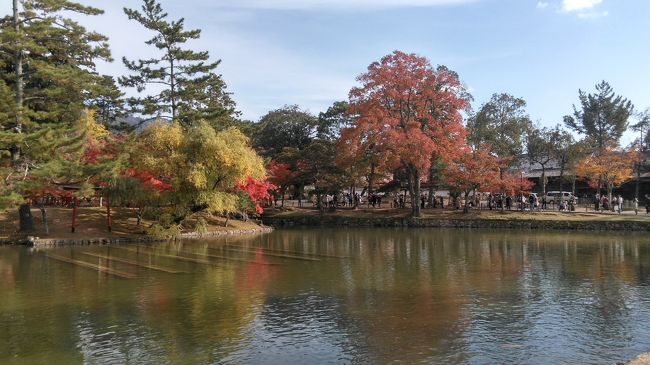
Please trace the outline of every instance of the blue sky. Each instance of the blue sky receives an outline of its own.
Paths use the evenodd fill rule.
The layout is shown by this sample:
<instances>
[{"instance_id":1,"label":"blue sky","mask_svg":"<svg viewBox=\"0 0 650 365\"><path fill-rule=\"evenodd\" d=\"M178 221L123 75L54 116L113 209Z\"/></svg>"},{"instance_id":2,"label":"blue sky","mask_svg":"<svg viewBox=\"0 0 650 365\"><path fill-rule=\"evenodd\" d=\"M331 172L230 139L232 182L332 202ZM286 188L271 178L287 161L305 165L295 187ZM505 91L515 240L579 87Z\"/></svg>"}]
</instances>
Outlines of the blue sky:
<instances>
[{"instance_id":1,"label":"blue sky","mask_svg":"<svg viewBox=\"0 0 650 365\"><path fill-rule=\"evenodd\" d=\"M213 57L223 59L219 69L245 118L256 120L268 111L289 104L297 104L315 113L326 109L333 101L345 99L357 76L372 62L397 49L426 56L434 65L443 64L456 71L475 97L475 109L495 92L507 92L525 99L532 119L548 126L559 123L577 101L578 89L590 90L603 79L609 81L617 92L630 99L639 110L650 106L650 73L646 67L650 58L650 28L646 25L650 14L650 1L644 0L301 0L160 0L172 18L186 17L187 26L202 28L202 39L191 45L197 49L208 49ZM131 58L151 56L151 50L142 43L148 36L146 31L123 15L121 7L139 7L142 2L133 0L84 0L80 2L106 9L106 15L85 22L89 27L110 36L115 63L100 65L100 72L116 75L125 72L120 60L123 55ZM5 1L0 10L9 11L9 2Z\"/></svg>"}]
</instances>

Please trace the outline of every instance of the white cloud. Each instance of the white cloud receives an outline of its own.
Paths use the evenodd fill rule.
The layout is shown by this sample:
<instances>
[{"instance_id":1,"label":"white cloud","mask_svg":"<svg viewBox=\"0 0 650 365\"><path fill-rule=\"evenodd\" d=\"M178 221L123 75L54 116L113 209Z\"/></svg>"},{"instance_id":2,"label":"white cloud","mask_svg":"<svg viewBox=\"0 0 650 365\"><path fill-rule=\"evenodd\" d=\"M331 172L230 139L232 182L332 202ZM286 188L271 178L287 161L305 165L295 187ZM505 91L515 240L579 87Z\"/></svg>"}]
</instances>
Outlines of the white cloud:
<instances>
[{"instance_id":1,"label":"white cloud","mask_svg":"<svg viewBox=\"0 0 650 365\"><path fill-rule=\"evenodd\" d=\"M582 19L592 19L604 17L608 16L610 14L606 11L599 12L597 11L594 11L590 12L583 12L578 14L578 17Z\"/></svg>"},{"instance_id":2,"label":"white cloud","mask_svg":"<svg viewBox=\"0 0 650 365\"><path fill-rule=\"evenodd\" d=\"M537 8L542 9L544 9L548 7L550 3L542 1L538 1L537 4Z\"/></svg>"},{"instance_id":3,"label":"white cloud","mask_svg":"<svg viewBox=\"0 0 650 365\"><path fill-rule=\"evenodd\" d=\"M407 7L428 7L450 5L456 5L477 2L481 0L222 0L217 3L212 5L223 8L267 9L282 10L298 10L321 9L330 9L334 10L343 9L369 9Z\"/></svg>"},{"instance_id":4,"label":"white cloud","mask_svg":"<svg viewBox=\"0 0 650 365\"><path fill-rule=\"evenodd\" d=\"M581 12L587 10L592 9L603 2L603 0L562 0L562 10L566 12L579 11Z\"/></svg>"}]
</instances>

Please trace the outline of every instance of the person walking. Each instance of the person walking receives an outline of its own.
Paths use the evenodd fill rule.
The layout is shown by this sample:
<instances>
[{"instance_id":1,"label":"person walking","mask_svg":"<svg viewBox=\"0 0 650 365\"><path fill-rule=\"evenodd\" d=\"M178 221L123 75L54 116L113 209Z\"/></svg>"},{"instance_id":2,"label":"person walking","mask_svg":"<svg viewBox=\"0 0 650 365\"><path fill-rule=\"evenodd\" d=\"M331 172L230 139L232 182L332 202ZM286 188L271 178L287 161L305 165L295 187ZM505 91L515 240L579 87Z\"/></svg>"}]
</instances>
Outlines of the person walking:
<instances>
[{"instance_id":1,"label":"person walking","mask_svg":"<svg viewBox=\"0 0 650 365\"><path fill-rule=\"evenodd\" d=\"M621 195L619 194L617 198L618 209L618 213L621 214L622 214L623 206L623 199Z\"/></svg>"},{"instance_id":2,"label":"person walking","mask_svg":"<svg viewBox=\"0 0 650 365\"><path fill-rule=\"evenodd\" d=\"M636 216L637 214L638 216L638 199L636 196L633 201L633 208Z\"/></svg>"}]
</instances>

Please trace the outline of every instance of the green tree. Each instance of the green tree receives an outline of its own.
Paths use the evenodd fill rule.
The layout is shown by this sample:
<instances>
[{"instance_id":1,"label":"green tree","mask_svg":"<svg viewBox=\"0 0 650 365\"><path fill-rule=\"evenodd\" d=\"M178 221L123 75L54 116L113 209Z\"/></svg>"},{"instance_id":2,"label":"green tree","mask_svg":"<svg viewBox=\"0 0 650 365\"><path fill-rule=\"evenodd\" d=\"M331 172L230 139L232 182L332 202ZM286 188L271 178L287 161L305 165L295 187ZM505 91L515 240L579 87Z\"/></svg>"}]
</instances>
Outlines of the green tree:
<instances>
[{"instance_id":1,"label":"green tree","mask_svg":"<svg viewBox=\"0 0 650 365\"><path fill-rule=\"evenodd\" d=\"M208 121L217 129L222 130L233 126L237 126L240 122L237 118L242 114L236 109L236 103L231 97L231 93L226 91L227 86L220 75L211 73L204 77L185 84L182 95L184 102L181 106L182 121L204 119Z\"/></svg>"},{"instance_id":2,"label":"green tree","mask_svg":"<svg viewBox=\"0 0 650 365\"><path fill-rule=\"evenodd\" d=\"M317 124L317 138L320 139L334 141L340 137L341 131L344 128L348 128L353 125L354 119L349 112L349 103L345 101L337 101L324 112L319 113Z\"/></svg>"},{"instance_id":3,"label":"green tree","mask_svg":"<svg viewBox=\"0 0 650 365\"><path fill-rule=\"evenodd\" d=\"M259 120L260 128L256 134L254 140L254 145L263 156L274 158L286 148L292 148L298 150L303 150L312 142L316 135L318 120L312 115L306 111L301 110L297 105L291 105L269 112Z\"/></svg>"},{"instance_id":4,"label":"green tree","mask_svg":"<svg viewBox=\"0 0 650 365\"><path fill-rule=\"evenodd\" d=\"M146 44L154 47L163 53L159 57L132 61L124 57L122 62L133 74L119 78L119 83L123 86L136 88L138 92L144 92L149 85L158 85L163 88L158 94L137 98L129 98L128 102L133 111L141 114L180 122L184 125L200 119L213 120L223 118L234 113L234 104L225 90L226 86L221 77L213 72L222 61L211 62L208 51L194 51L183 47L188 41L198 39L201 33L199 29L186 30L184 18L175 21L166 19L168 15L155 0L144 0L141 11L125 8L124 11L128 18L136 21L155 34Z\"/></svg>"},{"instance_id":5,"label":"green tree","mask_svg":"<svg viewBox=\"0 0 650 365\"><path fill-rule=\"evenodd\" d=\"M631 127L632 130L639 133L639 137L633 142L632 148L637 151L636 156L637 157L634 168L636 177L635 190L635 197L639 198L641 176L643 172L647 171L647 167L644 161L643 154L650 149L650 109L645 109L644 111L637 114L638 122Z\"/></svg>"},{"instance_id":6,"label":"green tree","mask_svg":"<svg viewBox=\"0 0 650 365\"><path fill-rule=\"evenodd\" d=\"M476 149L486 144L491 146L491 151L510 167L516 165L520 157L524 152L524 144L527 132L532 124L525 110L526 102L521 98L517 98L509 94L504 93L500 94L493 94L490 101L482 105L478 111L470 117L467 123L468 134L468 142Z\"/></svg>"},{"instance_id":7,"label":"green tree","mask_svg":"<svg viewBox=\"0 0 650 365\"><path fill-rule=\"evenodd\" d=\"M542 171L540 179L542 187L542 194L546 196L546 188L547 180L546 171L549 164L553 159L556 148L557 138L556 131L545 128L540 128L532 127L527 131L526 138L526 154L531 165L536 163L541 167Z\"/></svg>"},{"instance_id":8,"label":"green tree","mask_svg":"<svg viewBox=\"0 0 650 365\"><path fill-rule=\"evenodd\" d=\"M637 117L639 122L631 126L632 130L639 133L639 136L637 144L640 146L641 150L646 150L650 149L650 109L646 109L642 112L638 113Z\"/></svg>"},{"instance_id":9,"label":"green tree","mask_svg":"<svg viewBox=\"0 0 650 365\"><path fill-rule=\"evenodd\" d=\"M314 184L314 192L317 198L317 206L321 208L322 199L321 198L323 194L337 194L343 190L345 186L345 175L336 162L336 142L328 140L315 140L302 152L302 158L305 168L302 174L304 180L306 175Z\"/></svg>"},{"instance_id":10,"label":"green tree","mask_svg":"<svg viewBox=\"0 0 650 365\"><path fill-rule=\"evenodd\" d=\"M110 60L107 38L97 33L88 31L77 22L64 16L70 13L85 15L96 15L104 13L100 9L84 6L71 1L59 0L40 0L20 2L13 0L12 16L5 17L0 22L0 64L2 68L1 76L12 91L14 103L12 118L3 121L2 130L6 133L13 133L15 141L8 147L13 165L20 165L21 152L25 152L25 144L21 142L22 134L34 133L46 123L74 122L85 108L84 102L102 92L101 79L95 72L95 63L97 59Z\"/></svg>"},{"instance_id":11,"label":"green tree","mask_svg":"<svg viewBox=\"0 0 650 365\"><path fill-rule=\"evenodd\" d=\"M553 137L555 141L552 154L557 163L560 173L558 181L558 187L559 191L564 191L564 182L568 181L572 183L572 190L575 195L575 184L577 177L577 168L580 161L588 153L588 142L584 141L576 141L572 133L558 126L553 131Z\"/></svg>"},{"instance_id":12,"label":"green tree","mask_svg":"<svg viewBox=\"0 0 650 365\"><path fill-rule=\"evenodd\" d=\"M124 94L117 86L115 80L112 76L103 76L101 80L101 85L104 91L89 101L88 105L92 108L96 109L96 116L97 121L112 129L124 129L124 126L117 124L118 119L125 116L124 106L124 102L123 98Z\"/></svg>"},{"instance_id":13,"label":"green tree","mask_svg":"<svg viewBox=\"0 0 650 365\"><path fill-rule=\"evenodd\" d=\"M564 116L564 122L566 126L592 140L596 150L599 154L607 147L617 147L621 137L628 127L628 121L633 111L633 106L631 102L619 95L616 95L609 83L603 81L594 87L596 88L596 94L588 94L579 89L580 109L574 105L574 112L573 116Z\"/></svg>"},{"instance_id":14,"label":"green tree","mask_svg":"<svg viewBox=\"0 0 650 365\"><path fill-rule=\"evenodd\" d=\"M40 188L36 184L50 184L65 173L65 161L73 160L72 153L80 150L83 137L75 126L89 102L106 91L101 78L95 71L95 61L100 60L110 61L110 53L104 36L86 29L73 19L81 15L97 15L103 12L99 9L64 0L38 0L21 2L13 0L12 15L0 20L0 95L0 113L8 113L9 117L0 119L0 151L4 151L0 158L7 159L11 169L4 168L6 173L3 194L12 197L9 201L15 204L17 195L25 199ZM28 205L24 210L29 213Z\"/></svg>"}]
</instances>

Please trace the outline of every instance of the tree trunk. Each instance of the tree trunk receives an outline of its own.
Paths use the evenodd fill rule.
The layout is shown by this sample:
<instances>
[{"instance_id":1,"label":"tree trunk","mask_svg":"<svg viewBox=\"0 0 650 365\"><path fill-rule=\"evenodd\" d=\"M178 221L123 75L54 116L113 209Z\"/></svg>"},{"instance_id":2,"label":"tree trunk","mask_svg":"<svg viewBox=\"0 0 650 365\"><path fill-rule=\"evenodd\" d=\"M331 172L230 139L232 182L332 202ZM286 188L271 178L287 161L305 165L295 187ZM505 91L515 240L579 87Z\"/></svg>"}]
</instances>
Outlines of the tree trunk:
<instances>
[{"instance_id":1,"label":"tree trunk","mask_svg":"<svg viewBox=\"0 0 650 365\"><path fill-rule=\"evenodd\" d=\"M42 217L44 228L45 234L48 235L49 235L49 227L47 217L47 213L43 202L41 202L39 209L40 209Z\"/></svg>"},{"instance_id":2,"label":"tree trunk","mask_svg":"<svg viewBox=\"0 0 650 365\"><path fill-rule=\"evenodd\" d=\"M23 52L21 47L15 47L17 48L14 55L15 71L15 97L16 107L14 133L18 134L22 133L22 114L24 99L23 58ZM19 15L18 0L13 0L13 20L14 30L17 36L20 34L20 20ZM11 160L12 166L16 167L19 161L21 152L19 147L17 144L13 144L10 148Z\"/></svg>"},{"instance_id":3,"label":"tree trunk","mask_svg":"<svg viewBox=\"0 0 650 365\"><path fill-rule=\"evenodd\" d=\"M433 167L429 169L429 177L428 181L429 185L428 194L428 203L429 207L433 207L434 203L435 195L435 188L433 184L434 174L434 169Z\"/></svg>"},{"instance_id":4,"label":"tree trunk","mask_svg":"<svg viewBox=\"0 0 650 365\"><path fill-rule=\"evenodd\" d=\"M368 195L370 195L373 191L374 185L375 165L376 164L372 163L370 165L370 174L368 178L368 186L367 191L368 189Z\"/></svg>"},{"instance_id":5,"label":"tree trunk","mask_svg":"<svg viewBox=\"0 0 650 365\"><path fill-rule=\"evenodd\" d=\"M137 211L136 212L137 221L136 225L139 226L141 225L141 223L143 216L144 211L144 207L139 207Z\"/></svg>"},{"instance_id":6,"label":"tree trunk","mask_svg":"<svg viewBox=\"0 0 650 365\"><path fill-rule=\"evenodd\" d=\"M175 121L177 116L177 111L176 88L176 77L175 70L174 59L170 56L170 98L172 117L172 121ZM170 49L168 55L172 52Z\"/></svg>"},{"instance_id":7,"label":"tree trunk","mask_svg":"<svg viewBox=\"0 0 650 365\"><path fill-rule=\"evenodd\" d=\"M75 197L73 197L73 210L72 214L71 231L73 233L75 233L76 227L77 209L78 199L75 195Z\"/></svg>"},{"instance_id":8,"label":"tree trunk","mask_svg":"<svg viewBox=\"0 0 650 365\"><path fill-rule=\"evenodd\" d=\"M542 189L542 196L545 196L546 194L546 177L545 168L543 164L542 166L542 173L541 177Z\"/></svg>"},{"instance_id":9,"label":"tree trunk","mask_svg":"<svg viewBox=\"0 0 650 365\"><path fill-rule=\"evenodd\" d=\"M610 210L613 210L612 193L613 188L612 184L610 184L608 183L606 187L607 191L608 199L609 200Z\"/></svg>"},{"instance_id":10,"label":"tree trunk","mask_svg":"<svg viewBox=\"0 0 650 365\"><path fill-rule=\"evenodd\" d=\"M358 210L359 206L359 202L356 198L356 187L352 186L350 189L350 193L352 198L353 210Z\"/></svg>"},{"instance_id":11,"label":"tree trunk","mask_svg":"<svg viewBox=\"0 0 650 365\"><path fill-rule=\"evenodd\" d=\"M634 197L638 199L639 199L639 185L641 181L641 164L637 162L635 165L636 165L636 183L634 189Z\"/></svg>"},{"instance_id":12,"label":"tree trunk","mask_svg":"<svg viewBox=\"0 0 650 365\"><path fill-rule=\"evenodd\" d=\"M421 217L420 200L419 202L421 192L421 188L419 172L415 168L411 168L409 175L409 183L410 187L409 190L411 198L412 212L412 217Z\"/></svg>"},{"instance_id":13,"label":"tree trunk","mask_svg":"<svg viewBox=\"0 0 650 365\"><path fill-rule=\"evenodd\" d=\"M463 213L469 213L469 192L465 192L465 203L463 209Z\"/></svg>"},{"instance_id":14,"label":"tree trunk","mask_svg":"<svg viewBox=\"0 0 650 365\"><path fill-rule=\"evenodd\" d=\"M575 197L576 187L576 181L577 179L575 175L574 174L572 181L572 193Z\"/></svg>"},{"instance_id":15,"label":"tree trunk","mask_svg":"<svg viewBox=\"0 0 650 365\"><path fill-rule=\"evenodd\" d=\"M107 193L106 205L107 209L107 226L108 232L112 232L112 221L111 208L110 197L110 193Z\"/></svg>"},{"instance_id":16,"label":"tree trunk","mask_svg":"<svg viewBox=\"0 0 650 365\"><path fill-rule=\"evenodd\" d=\"M601 194L602 181L602 177L600 175L598 179L597 195L600 196ZM610 200L611 202L611 199Z\"/></svg>"},{"instance_id":17,"label":"tree trunk","mask_svg":"<svg viewBox=\"0 0 650 365\"><path fill-rule=\"evenodd\" d=\"M24 204L19 207L19 226L20 232L30 232L34 230L33 217L31 213L31 208L29 204Z\"/></svg>"}]
</instances>

